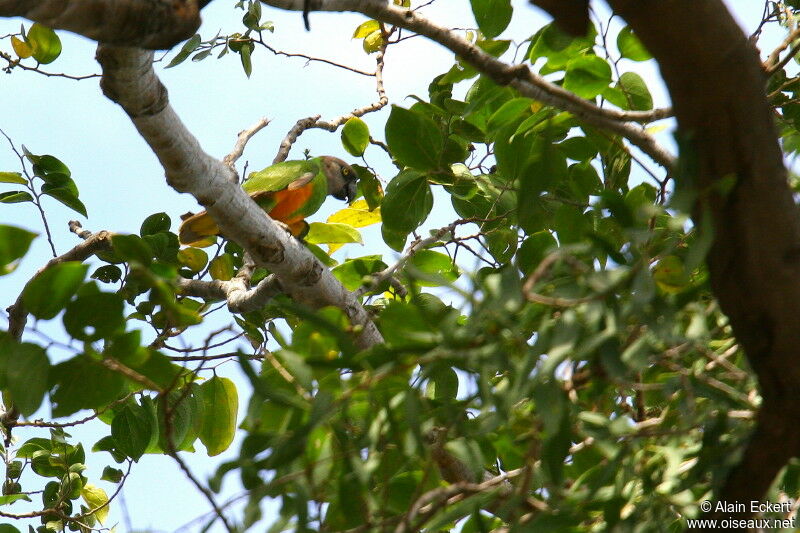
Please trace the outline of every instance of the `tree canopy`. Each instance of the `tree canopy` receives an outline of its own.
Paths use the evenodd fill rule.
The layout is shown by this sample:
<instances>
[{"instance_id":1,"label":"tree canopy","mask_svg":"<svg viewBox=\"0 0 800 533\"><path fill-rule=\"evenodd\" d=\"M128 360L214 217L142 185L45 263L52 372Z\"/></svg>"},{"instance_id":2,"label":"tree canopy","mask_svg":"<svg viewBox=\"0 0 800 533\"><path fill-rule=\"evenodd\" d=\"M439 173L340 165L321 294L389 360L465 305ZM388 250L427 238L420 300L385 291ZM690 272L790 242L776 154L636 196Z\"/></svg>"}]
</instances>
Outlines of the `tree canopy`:
<instances>
[{"instance_id":1,"label":"tree canopy","mask_svg":"<svg viewBox=\"0 0 800 533\"><path fill-rule=\"evenodd\" d=\"M220 234L183 246L178 239L179 213L154 205L135 227L89 227L84 183L60 154L32 151L5 132L13 164L0 169L0 276L33 268L5 300L7 325L0 333L4 484L0 499L1 533L103 530L128 477L147 453L174 461L211 510L202 525L224 531L472 532L682 530L698 518L718 520L717 528L792 527L800 488L800 431L789 417L800 400L800 283L800 223L794 198L799 181L787 170L800 147L797 55L800 41L797 0L766 0L754 33L745 36L721 0L530 0L472 0L447 8L473 15L474 26L454 28L428 15L436 0L244 0L229 2L242 21L216 32L199 25L205 2L194 0L0 0L0 16L25 18L0 43L5 72L47 84L50 77L83 78L58 70L64 30L96 41L101 91L115 106L115 124L132 123L172 190L192 195L214 219ZM346 110L334 109L320 96L314 116L280 116L292 123L266 160L244 156L269 119L244 125L226 157L212 157L172 104L162 79L194 62L237 61L247 81L272 54L323 65L373 83L374 100L349 99ZM327 216L312 215L301 239L267 216L239 184L249 176L290 182L329 155L347 158L357 176L357 199ZM296 11L313 34L318 11L361 13L368 18L343 31L361 43L372 70L281 48L271 16L279 10ZM385 71L411 38L454 53L452 64L406 100L385 86ZM298 146L315 129L338 140L338 155ZM31 268L23 259L37 243L53 251L51 260ZM41 227L22 227L12 222L16 208L40 213ZM194 473L186 457L220 462L209 480ZM647 71L657 64L673 104L669 108ZM91 426L97 438L89 441L71 436L73 426ZM84 221L53 218L54 200ZM240 483L242 499L224 500L221 487ZM102 473L86 468L88 454L104 458ZM290 100L292 80L275 78L274 85ZM778 34L779 46L764 50L762 38ZM330 81L320 76L314 85L325 95ZM73 243L52 236L68 226ZM42 325L58 328L58 339L42 334ZM553 22L533 25L543 8ZM277 501L277 512L263 512L266 500ZM125 194L108 197L124 210ZM749 501L776 504L753 509Z\"/></svg>"}]
</instances>

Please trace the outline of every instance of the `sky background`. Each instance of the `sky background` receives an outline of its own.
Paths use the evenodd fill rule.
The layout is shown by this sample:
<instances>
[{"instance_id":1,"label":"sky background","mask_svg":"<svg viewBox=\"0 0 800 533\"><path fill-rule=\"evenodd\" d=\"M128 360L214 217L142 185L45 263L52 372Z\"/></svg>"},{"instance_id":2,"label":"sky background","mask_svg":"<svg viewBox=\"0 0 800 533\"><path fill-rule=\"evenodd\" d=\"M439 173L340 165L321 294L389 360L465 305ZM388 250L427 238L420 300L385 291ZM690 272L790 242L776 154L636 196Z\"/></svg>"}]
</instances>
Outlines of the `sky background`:
<instances>
[{"instance_id":1,"label":"sky background","mask_svg":"<svg viewBox=\"0 0 800 533\"><path fill-rule=\"evenodd\" d=\"M34 154L53 154L69 166L89 215L87 220L48 197L43 201L59 255L78 243L78 238L68 230L67 221L77 218L87 230L137 233L144 217L163 210L171 216L175 232L180 214L199 209L191 196L177 193L166 184L158 162L121 109L101 95L97 78L77 81L15 70L11 75L0 75L0 127L20 149L23 144ZM231 150L238 132L266 116L272 122L250 142L238 166L253 171L269 165L288 129L300 118L318 114L329 120L376 100L374 79L319 63L277 57L262 48L253 53L253 75L247 79L235 54L216 60L213 55L198 64L188 61L173 69L163 69L177 49L155 68L169 92L171 104L208 153L221 159ZM123 490L124 499L114 501L108 525L118 524L117 530L198 531L200 522L190 522L208 511L208 505L170 458L145 455L135 467ZM311 32L304 31L300 14L283 12L264 6L264 19L275 21L275 34L264 33L273 48L323 57L366 71L374 70L374 56L367 56L351 33L366 18L353 14L311 13ZM408 107L414 102L407 95L417 94L426 99L429 81L452 66L453 54L417 36L389 49L386 57L385 86L390 103ZM61 31L63 54L43 70L78 75L100 73L94 58L96 43ZM12 303L32 274L52 256L44 236L39 236L16 272L0 278L0 310ZM242 12L233 8L234 0L215 0L203 12L202 38L239 31ZM431 19L448 27L468 28L476 26L466 0L439 0L423 12ZM289 159L299 159L306 147L316 155L330 154L352 161L340 145L339 134L310 129L293 148ZM515 15L510 28L500 37L522 42L549 19L522 0L513 0ZM32 204L0 204L0 224L12 224L43 234L41 218ZM397 256L383 245L377 228L362 231L366 246L349 245L337 254L338 259L384 252L387 264ZM195 474L205 480L225 458L236 454L236 443L224 455L209 459L200 443L196 454L183 454ZM647 81L658 107L669 103L654 64L636 64L624 61L623 70L637 70ZM761 2L727 0L748 35L761 18ZM109 430L97 421L69 432L88 448ZM365 156L385 181L393 177L392 167L381 150L371 146ZM426 227L439 227L453 221L452 208L439 198ZM0 171L20 171L20 162L4 139L0 139ZM89 477L97 481L104 466L112 462L107 454L88 454ZM374 137L381 139L388 111L364 117ZM59 318L36 328L54 339L64 339ZM31 25L19 19L0 20L0 36L18 32L20 24ZM775 30L760 40L764 57L784 36ZM222 500L238 493L238 481L233 474L227 478ZM53 364L76 353L54 347L48 353ZM242 383L235 363L227 363L218 372ZM313 220L322 220L341 205L330 201ZM19 442L42 433L15 429ZM46 337L28 334L25 339L47 345ZM240 416L246 408L247 392L240 395ZM49 418L49 406L44 406L36 417ZM671 145L669 130L659 135L662 141ZM231 321L219 312L217 326ZM0 311L0 329L7 326L5 314ZM3 39L0 49L10 51L9 39ZM99 482L110 495L115 485ZM21 512L15 505L4 511ZM12 189L3 183L0 192Z\"/></svg>"}]
</instances>

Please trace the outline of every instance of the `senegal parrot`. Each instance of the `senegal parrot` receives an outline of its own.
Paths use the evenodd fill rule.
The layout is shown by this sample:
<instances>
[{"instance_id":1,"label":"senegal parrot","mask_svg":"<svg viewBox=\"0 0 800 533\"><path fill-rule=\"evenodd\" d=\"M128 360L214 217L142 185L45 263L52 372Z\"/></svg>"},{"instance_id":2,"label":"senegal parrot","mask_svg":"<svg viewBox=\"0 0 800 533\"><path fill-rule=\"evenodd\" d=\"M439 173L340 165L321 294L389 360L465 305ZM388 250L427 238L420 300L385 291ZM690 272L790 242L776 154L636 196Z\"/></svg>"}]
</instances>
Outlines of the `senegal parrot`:
<instances>
[{"instance_id":1,"label":"senegal parrot","mask_svg":"<svg viewBox=\"0 0 800 533\"><path fill-rule=\"evenodd\" d=\"M353 168L339 158L328 156L323 156L307 160L281 162L249 175L248 179L243 182L242 187L261 208L268 213L269 217L286 225L291 233L297 237L302 237L308 232L308 225L304 220L319 209L328 195L351 202L355 199L357 175ZM190 245L203 240L207 237L220 234L220 230L213 218L205 211L185 218L179 229L179 239L182 244Z\"/></svg>"}]
</instances>

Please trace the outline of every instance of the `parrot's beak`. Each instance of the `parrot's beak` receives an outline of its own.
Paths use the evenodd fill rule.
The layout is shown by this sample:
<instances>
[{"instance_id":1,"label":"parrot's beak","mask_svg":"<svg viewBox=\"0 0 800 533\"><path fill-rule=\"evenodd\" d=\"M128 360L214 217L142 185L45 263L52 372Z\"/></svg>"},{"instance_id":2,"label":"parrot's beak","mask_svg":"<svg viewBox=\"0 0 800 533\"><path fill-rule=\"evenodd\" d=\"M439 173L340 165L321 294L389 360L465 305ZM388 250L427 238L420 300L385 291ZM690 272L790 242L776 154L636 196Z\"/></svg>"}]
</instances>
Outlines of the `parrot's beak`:
<instances>
[{"instance_id":1,"label":"parrot's beak","mask_svg":"<svg viewBox=\"0 0 800 533\"><path fill-rule=\"evenodd\" d=\"M355 200L357 192L357 183L355 179L351 181L346 181L342 187L331 195L338 200L347 201L349 205Z\"/></svg>"},{"instance_id":2,"label":"parrot's beak","mask_svg":"<svg viewBox=\"0 0 800 533\"><path fill-rule=\"evenodd\" d=\"M355 200L357 192L357 185L356 181L352 181L347 183L344 189L345 198L348 204L350 204Z\"/></svg>"}]
</instances>

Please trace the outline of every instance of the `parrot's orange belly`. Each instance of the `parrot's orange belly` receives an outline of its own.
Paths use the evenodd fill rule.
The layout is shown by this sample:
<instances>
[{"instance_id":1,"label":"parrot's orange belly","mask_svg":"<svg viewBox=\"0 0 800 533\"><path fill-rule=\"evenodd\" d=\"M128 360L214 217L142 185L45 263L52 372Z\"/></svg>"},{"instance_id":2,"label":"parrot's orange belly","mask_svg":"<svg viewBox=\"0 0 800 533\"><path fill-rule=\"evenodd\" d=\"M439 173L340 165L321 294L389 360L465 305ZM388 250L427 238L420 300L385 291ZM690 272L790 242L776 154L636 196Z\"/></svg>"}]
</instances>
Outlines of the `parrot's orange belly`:
<instances>
[{"instance_id":1,"label":"parrot's orange belly","mask_svg":"<svg viewBox=\"0 0 800 533\"><path fill-rule=\"evenodd\" d=\"M305 218L302 208L313 193L313 184L309 184L294 190L285 189L274 193L274 199L276 204L269 213L270 218L280 221L288 225L301 221Z\"/></svg>"}]
</instances>

